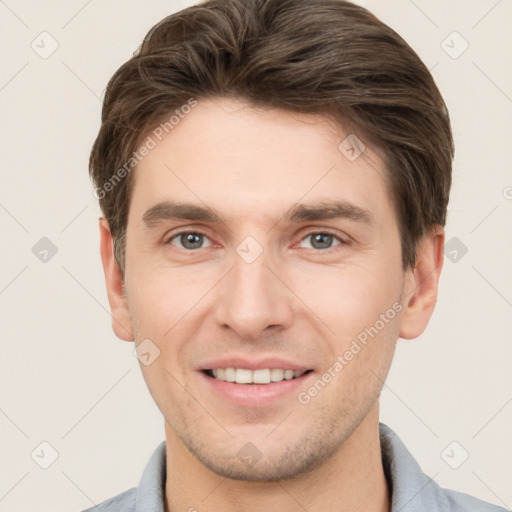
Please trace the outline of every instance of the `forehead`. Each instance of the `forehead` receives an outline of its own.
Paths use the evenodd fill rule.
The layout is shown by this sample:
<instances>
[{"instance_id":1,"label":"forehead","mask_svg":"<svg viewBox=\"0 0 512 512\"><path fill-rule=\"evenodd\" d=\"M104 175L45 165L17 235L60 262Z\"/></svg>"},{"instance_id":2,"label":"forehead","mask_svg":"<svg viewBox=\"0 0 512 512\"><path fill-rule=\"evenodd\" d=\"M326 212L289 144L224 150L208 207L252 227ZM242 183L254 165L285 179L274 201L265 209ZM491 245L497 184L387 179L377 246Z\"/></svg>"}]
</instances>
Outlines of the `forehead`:
<instances>
[{"instance_id":1,"label":"forehead","mask_svg":"<svg viewBox=\"0 0 512 512\"><path fill-rule=\"evenodd\" d=\"M225 220L237 222L257 216L272 223L293 205L340 199L373 212L377 219L394 217L387 189L384 165L377 151L361 138L322 116L274 109L261 109L242 102L224 98L203 100L177 123L149 134L152 148L140 162L134 172L134 183L129 218L141 219L147 209L161 202L169 201L193 203L213 209Z\"/></svg>"}]
</instances>

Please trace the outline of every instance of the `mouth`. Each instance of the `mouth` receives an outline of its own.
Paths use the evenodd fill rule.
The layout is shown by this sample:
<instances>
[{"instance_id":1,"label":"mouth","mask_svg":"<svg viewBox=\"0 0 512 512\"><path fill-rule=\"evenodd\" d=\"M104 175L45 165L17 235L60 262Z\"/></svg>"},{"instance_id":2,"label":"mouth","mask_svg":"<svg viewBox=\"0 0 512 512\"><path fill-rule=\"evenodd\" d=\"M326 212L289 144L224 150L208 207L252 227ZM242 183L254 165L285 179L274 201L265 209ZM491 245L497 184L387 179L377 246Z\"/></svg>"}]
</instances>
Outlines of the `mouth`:
<instances>
[{"instance_id":1,"label":"mouth","mask_svg":"<svg viewBox=\"0 0 512 512\"><path fill-rule=\"evenodd\" d=\"M222 359L203 361L197 368L197 373L200 377L198 384L201 388L199 394L207 400L219 401L225 406L236 407L235 411L240 411L240 407L247 411L257 409L261 411L269 407L287 407L301 389L306 388L316 377L317 371L302 362L290 358L267 354L252 355L251 357L235 354L225 354Z\"/></svg>"},{"instance_id":2,"label":"mouth","mask_svg":"<svg viewBox=\"0 0 512 512\"><path fill-rule=\"evenodd\" d=\"M312 369L304 370L297 370L274 368L266 368L254 370L242 368L226 367L228 368L215 368L202 370L205 375L215 380L224 382L248 385L268 385L279 382L297 379L313 371Z\"/></svg>"}]
</instances>

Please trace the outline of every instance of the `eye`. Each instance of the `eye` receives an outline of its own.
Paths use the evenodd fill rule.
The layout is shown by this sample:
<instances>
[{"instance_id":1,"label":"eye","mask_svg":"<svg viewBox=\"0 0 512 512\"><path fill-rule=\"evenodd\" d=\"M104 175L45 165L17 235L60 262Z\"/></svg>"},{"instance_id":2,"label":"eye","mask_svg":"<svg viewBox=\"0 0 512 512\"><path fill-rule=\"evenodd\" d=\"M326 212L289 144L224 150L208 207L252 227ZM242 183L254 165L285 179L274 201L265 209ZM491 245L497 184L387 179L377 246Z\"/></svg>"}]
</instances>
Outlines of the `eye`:
<instances>
[{"instance_id":1,"label":"eye","mask_svg":"<svg viewBox=\"0 0 512 512\"><path fill-rule=\"evenodd\" d=\"M330 249L335 246L342 245L344 242L338 237L330 233L324 232L315 232L309 234L300 241L303 242L308 239L311 239L308 249L309 248L320 250ZM334 240L338 242L333 245Z\"/></svg>"},{"instance_id":2,"label":"eye","mask_svg":"<svg viewBox=\"0 0 512 512\"><path fill-rule=\"evenodd\" d=\"M208 241L208 245L204 246L205 247L210 246L211 242L205 234L197 232L182 232L172 236L172 237L168 239L166 243L179 246L179 248L187 250L195 250L203 248L204 241ZM173 240L175 240L180 244L173 243Z\"/></svg>"}]
</instances>

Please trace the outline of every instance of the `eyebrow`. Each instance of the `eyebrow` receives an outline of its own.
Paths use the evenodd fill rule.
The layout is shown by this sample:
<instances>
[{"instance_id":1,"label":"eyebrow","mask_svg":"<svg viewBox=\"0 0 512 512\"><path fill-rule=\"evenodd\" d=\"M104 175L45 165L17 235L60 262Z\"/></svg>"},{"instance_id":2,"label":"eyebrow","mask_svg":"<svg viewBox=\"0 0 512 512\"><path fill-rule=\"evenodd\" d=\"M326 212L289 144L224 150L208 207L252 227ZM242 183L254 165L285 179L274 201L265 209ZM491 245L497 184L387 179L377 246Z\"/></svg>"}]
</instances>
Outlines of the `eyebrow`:
<instances>
[{"instance_id":1,"label":"eyebrow","mask_svg":"<svg viewBox=\"0 0 512 512\"><path fill-rule=\"evenodd\" d=\"M142 218L145 225L150 228L154 227L162 222L174 220L187 220L200 221L210 223L221 223L222 221L215 211L210 208L192 204L193 203L177 203L169 201L164 201L155 205L146 211Z\"/></svg>"},{"instance_id":2,"label":"eyebrow","mask_svg":"<svg viewBox=\"0 0 512 512\"><path fill-rule=\"evenodd\" d=\"M325 200L311 204L299 204L292 207L281 217L281 221L290 222L319 221L332 219L343 218L373 226L373 218L369 211L346 201L329 201ZM142 217L143 222L148 228L152 228L163 222L177 220L199 221L214 224L220 224L224 223L219 214L209 207L193 204L168 201L162 201L147 210Z\"/></svg>"},{"instance_id":3,"label":"eyebrow","mask_svg":"<svg viewBox=\"0 0 512 512\"><path fill-rule=\"evenodd\" d=\"M371 225L373 224L373 218L369 211L346 201L322 201L314 204L300 204L287 211L283 217L284 221L292 222L313 221L334 219L339 218L343 218Z\"/></svg>"}]
</instances>

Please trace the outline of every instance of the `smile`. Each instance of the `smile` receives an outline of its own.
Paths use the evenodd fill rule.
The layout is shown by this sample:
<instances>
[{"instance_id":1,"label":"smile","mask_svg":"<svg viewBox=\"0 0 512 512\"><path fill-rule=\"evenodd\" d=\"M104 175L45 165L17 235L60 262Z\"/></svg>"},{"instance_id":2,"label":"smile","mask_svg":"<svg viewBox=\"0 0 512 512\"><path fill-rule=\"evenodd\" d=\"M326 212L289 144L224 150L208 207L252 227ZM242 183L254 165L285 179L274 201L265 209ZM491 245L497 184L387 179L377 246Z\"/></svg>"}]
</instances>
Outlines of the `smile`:
<instances>
[{"instance_id":1,"label":"smile","mask_svg":"<svg viewBox=\"0 0 512 512\"><path fill-rule=\"evenodd\" d=\"M227 367L229 368L220 368L205 370L205 373L216 380L240 384L270 384L274 382L279 382L285 380L292 380L300 377L312 370L300 371L296 371L288 369L270 368L253 370L241 368Z\"/></svg>"}]
</instances>

